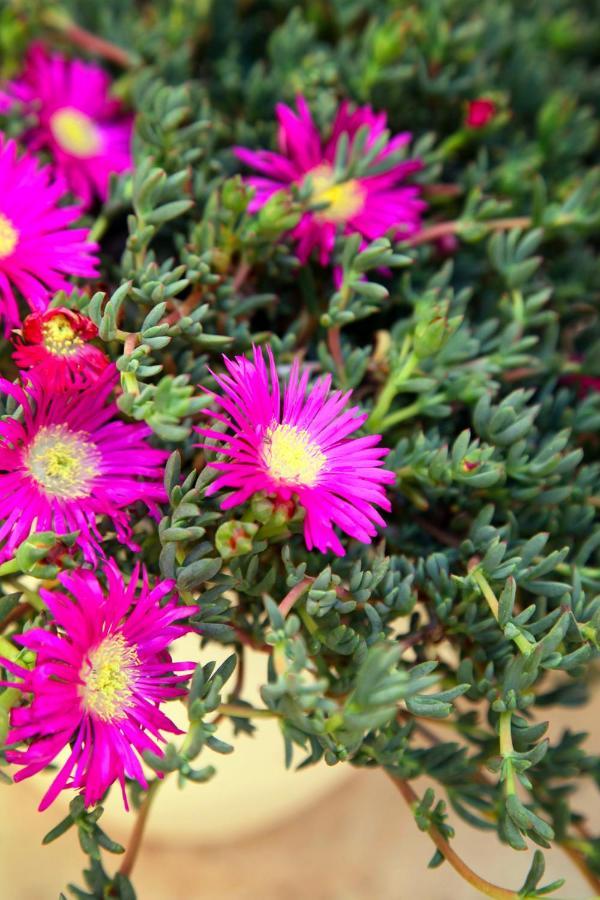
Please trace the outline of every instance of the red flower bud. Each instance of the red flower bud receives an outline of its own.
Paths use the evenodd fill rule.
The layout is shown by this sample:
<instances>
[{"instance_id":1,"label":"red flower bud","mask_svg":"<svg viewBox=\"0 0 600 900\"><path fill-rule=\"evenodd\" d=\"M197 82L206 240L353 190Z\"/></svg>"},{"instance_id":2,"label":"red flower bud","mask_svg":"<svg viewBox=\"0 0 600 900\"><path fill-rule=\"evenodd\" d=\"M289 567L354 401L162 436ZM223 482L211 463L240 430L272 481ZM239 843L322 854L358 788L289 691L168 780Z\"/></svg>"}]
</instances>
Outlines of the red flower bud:
<instances>
[{"instance_id":1,"label":"red flower bud","mask_svg":"<svg viewBox=\"0 0 600 900\"><path fill-rule=\"evenodd\" d=\"M483 128L495 117L497 110L496 104L493 100L486 98L479 98L468 103L466 122L467 127L474 128Z\"/></svg>"},{"instance_id":2,"label":"red flower bud","mask_svg":"<svg viewBox=\"0 0 600 900\"><path fill-rule=\"evenodd\" d=\"M98 336L98 329L91 319L76 311L61 307L31 314L25 319L13 358L19 368L27 370L29 380L41 379L48 389L61 391L84 387L95 381L110 363L103 351L88 342Z\"/></svg>"}]
</instances>

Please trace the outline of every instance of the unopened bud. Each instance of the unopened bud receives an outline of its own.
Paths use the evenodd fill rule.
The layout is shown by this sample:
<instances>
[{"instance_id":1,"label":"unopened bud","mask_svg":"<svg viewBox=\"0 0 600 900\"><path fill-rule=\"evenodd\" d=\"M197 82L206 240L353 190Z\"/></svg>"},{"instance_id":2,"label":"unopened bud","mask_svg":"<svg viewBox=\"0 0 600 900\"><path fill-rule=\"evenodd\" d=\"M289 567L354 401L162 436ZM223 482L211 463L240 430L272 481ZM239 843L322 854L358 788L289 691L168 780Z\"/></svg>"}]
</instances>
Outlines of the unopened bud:
<instances>
[{"instance_id":1,"label":"unopened bud","mask_svg":"<svg viewBox=\"0 0 600 900\"><path fill-rule=\"evenodd\" d=\"M258 530L258 524L253 522L244 522L237 520L231 520L224 523L217 529L215 541L217 550L223 559L228 559L249 553L252 549L253 537Z\"/></svg>"}]
</instances>

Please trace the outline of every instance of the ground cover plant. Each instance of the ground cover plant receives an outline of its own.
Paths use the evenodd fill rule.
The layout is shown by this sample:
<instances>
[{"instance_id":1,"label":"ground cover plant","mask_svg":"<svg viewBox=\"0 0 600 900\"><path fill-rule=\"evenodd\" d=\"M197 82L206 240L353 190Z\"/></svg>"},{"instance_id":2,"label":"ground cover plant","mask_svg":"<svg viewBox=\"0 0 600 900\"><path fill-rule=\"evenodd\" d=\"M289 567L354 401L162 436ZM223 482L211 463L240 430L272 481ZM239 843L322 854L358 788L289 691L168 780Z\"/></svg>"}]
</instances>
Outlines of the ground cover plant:
<instances>
[{"instance_id":1,"label":"ground cover plant","mask_svg":"<svg viewBox=\"0 0 600 900\"><path fill-rule=\"evenodd\" d=\"M566 878L575 863L600 894L600 839L591 832L575 788L600 781L600 758L581 732L545 736L556 707L589 703L600 639L599 276L595 255L600 214L598 169L599 25L584 0L439 0L218 0L14 1L0 5L0 319L3 333L0 438L0 775L9 785L51 767L42 809L67 792L70 812L47 836L48 843L74 827L90 863L66 890L76 897L135 897L132 871L152 799L166 777L188 789L219 774L219 754L235 752L269 716L281 725L283 766L340 765L383 769L432 843L432 866L450 865L483 895L501 898L560 895L562 882L544 883L544 847L564 848ZM493 885L452 847L461 820L489 831L489 840L532 853L526 882ZM132 841L123 849L101 829L106 791L120 791L132 817ZM244 658L252 648L265 656L260 708L246 702ZM196 634L194 658L173 663L179 639ZM189 721L183 734L171 720L174 705L184 703ZM232 745L217 734L226 717L236 726ZM225 645L231 653L218 667L210 654Z\"/></svg>"}]
</instances>

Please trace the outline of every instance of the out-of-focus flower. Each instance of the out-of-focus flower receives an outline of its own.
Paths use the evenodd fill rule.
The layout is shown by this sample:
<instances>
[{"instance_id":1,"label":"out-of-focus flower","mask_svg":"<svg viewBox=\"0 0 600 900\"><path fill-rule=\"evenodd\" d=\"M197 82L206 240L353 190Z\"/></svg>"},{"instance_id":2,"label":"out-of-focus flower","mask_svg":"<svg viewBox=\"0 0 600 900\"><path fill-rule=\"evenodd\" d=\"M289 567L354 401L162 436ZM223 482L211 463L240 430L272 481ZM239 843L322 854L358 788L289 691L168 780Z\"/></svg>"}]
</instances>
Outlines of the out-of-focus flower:
<instances>
[{"instance_id":1,"label":"out-of-focus flower","mask_svg":"<svg viewBox=\"0 0 600 900\"><path fill-rule=\"evenodd\" d=\"M22 75L7 88L10 95L21 102L26 112L31 112L36 118L36 124L25 136L32 150L48 149L54 158L57 169L63 174L72 192L88 206L97 194L102 200L107 198L110 174L128 171L132 165L131 149L133 117L124 113L120 102L109 97L110 79L102 67L76 59L72 60L58 54L50 54L41 43L31 45Z\"/></svg>"},{"instance_id":2,"label":"out-of-focus flower","mask_svg":"<svg viewBox=\"0 0 600 900\"><path fill-rule=\"evenodd\" d=\"M297 252L301 262L306 262L313 250L317 250L319 262L325 266L330 260L338 230L346 234L359 233L367 242L390 233L395 237L408 237L419 230L425 204L420 198L420 186L406 184L407 177L423 167L420 159L401 159L399 153L410 141L412 134L405 132L386 140L387 113L375 113L370 106L352 108L347 101L340 105L328 139L322 140L305 99L300 96L297 100L297 112L280 103L276 108L279 125L278 139L279 153L235 147L239 159L262 174L246 179L257 190L249 210L258 210L278 191L310 182L310 204L321 208L306 212L291 232L291 237L298 242ZM383 138L382 147L360 175L344 178L336 175L335 166L342 142L348 142L348 156L352 157L354 146L359 134L364 155Z\"/></svg>"},{"instance_id":3,"label":"out-of-focus flower","mask_svg":"<svg viewBox=\"0 0 600 900\"><path fill-rule=\"evenodd\" d=\"M22 341L18 342L13 358L18 367L28 370L28 378L39 381L47 390L58 391L84 388L94 382L110 363L107 356L90 342L99 333L96 325L87 317L78 312L62 307L58 307L26 316L22 331Z\"/></svg>"},{"instance_id":4,"label":"out-of-focus flower","mask_svg":"<svg viewBox=\"0 0 600 900\"><path fill-rule=\"evenodd\" d=\"M0 424L0 540L5 542L0 553L0 559L7 559L32 531L52 531L59 535L79 531L78 543L86 559L93 561L102 553L97 518L103 516L112 523L118 539L134 549L140 549L131 543L128 507L138 501L144 501L152 513L158 515L157 502L165 499L161 467L169 453L147 446L151 430L147 425L125 423L117 418L117 405L109 399L117 378L111 365L91 388L80 392L51 393L36 380L25 389L0 378L0 391L15 398L22 408L22 420L5 416Z\"/></svg>"},{"instance_id":5,"label":"out-of-focus flower","mask_svg":"<svg viewBox=\"0 0 600 900\"><path fill-rule=\"evenodd\" d=\"M23 766L14 776L15 782L28 778L50 765L63 749L69 752L40 804L40 810L47 808L64 788L82 792L86 805L96 804L115 781L120 783L126 808L125 778L131 779L148 788L139 757L147 750L163 756L164 733L182 733L160 709L161 702L185 695L184 685L196 666L191 662L173 662L167 648L171 643L191 629L188 625L174 624L194 612L196 607L177 607L174 601L160 602L173 590L174 582L160 582L151 590L143 572L139 589L140 568L137 564L127 585L113 560L106 565L106 592L94 574L84 569L58 575L62 590L40 592L54 620L53 629L33 628L14 640L36 654L36 664L31 670L2 658L0 662L17 680L9 684L32 696L28 705L12 709L8 744L28 743L27 749L6 750L7 761Z\"/></svg>"},{"instance_id":6,"label":"out-of-focus flower","mask_svg":"<svg viewBox=\"0 0 600 900\"><path fill-rule=\"evenodd\" d=\"M69 275L95 279L98 273L97 245L88 241L88 230L68 227L80 216L79 207L57 205L67 190L64 181L52 177L49 167L40 168L36 159L26 154L18 157L15 141L6 141L0 134L0 317L3 321L5 334L21 323L15 289L21 293L34 311L46 310L49 296L59 290L72 291L72 285L66 280Z\"/></svg>"},{"instance_id":7,"label":"out-of-focus flower","mask_svg":"<svg viewBox=\"0 0 600 900\"><path fill-rule=\"evenodd\" d=\"M350 393L330 392L330 375L318 379L308 390L308 370L301 372L298 360L294 361L289 378L282 392L272 353L268 350L268 369L260 349L254 348L252 362L242 356L224 360L228 374L214 376L220 391L212 395L224 412L211 412L213 418L228 428L225 433L209 427L197 428L199 433L214 443L201 445L218 452L222 459L208 463L222 474L207 488L210 495L226 487L234 491L222 501L221 508L228 509L244 502L259 491L287 500L295 494L305 511L304 531L307 547L344 555L345 550L334 530L334 526L361 542L369 543L376 534L376 527L386 525L376 508L391 509L383 486L394 481L394 474L381 467L388 450L379 446L380 435L348 439L368 418L355 407L346 409Z\"/></svg>"},{"instance_id":8,"label":"out-of-focus flower","mask_svg":"<svg viewBox=\"0 0 600 900\"><path fill-rule=\"evenodd\" d=\"M467 107L466 122L467 127L476 129L485 127L495 116L497 111L497 106L495 102L488 98L480 98L469 102Z\"/></svg>"}]
</instances>

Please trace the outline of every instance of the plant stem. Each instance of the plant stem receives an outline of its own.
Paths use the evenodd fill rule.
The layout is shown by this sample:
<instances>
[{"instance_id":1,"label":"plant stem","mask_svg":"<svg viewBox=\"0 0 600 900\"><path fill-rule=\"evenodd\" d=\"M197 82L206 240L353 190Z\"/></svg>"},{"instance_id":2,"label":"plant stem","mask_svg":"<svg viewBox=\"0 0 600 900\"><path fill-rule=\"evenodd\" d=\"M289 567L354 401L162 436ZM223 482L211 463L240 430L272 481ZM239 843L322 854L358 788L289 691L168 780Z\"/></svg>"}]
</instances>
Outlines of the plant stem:
<instances>
[{"instance_id":1,"label":"plant stem","mask_svg":"<svg viewBox=\"0 0 600 900\"><path fill-rule=\"evenodd\" d=\"M497 622L499 619L499 604L495 595L483 573L480 569L474 568L470 573L472 577L477 584L486 600L491 611ZM534 651L534 645L523 635L519 633L512 638L523 655L528 656Z\"/></svg>"},{"instance_id":2,"label":"plant stem","mask_svg":"<svg viewBox=\"0 0 600 900\"><path fill-rule=\"evenodd\" d=\"M587 881L594 891L594 897L600 897L600 878L588 868L584 855L568 838L559 844L562 850L566 853L582 875Z\"/></svg>"},{"instance_id":3,"label":"plant stem","mask_svg":"<svg viewBox=\"0 0 600 900\"><path fill-rule=\"evenodd\" d=\"M581 836L582 840L567 837L563 840L557 841L557 845L561 848L576 866L595 892L594 897L600 897L600 878L588 867L585 857L585 846L592 848L593 837L589 833L585 825L581 822L576 822L573 826L574 830ZM413 721L413 727L429 741L430 745L439 745L442 741L434 732L422 724L416 717ZM478 782L493 787L493 783L485 771L478 771L475 777ZM455 723L445 720L436 720L434 725L455 728ZM494 813L482 813L489 817L491 821L495 821L497 817ZM405 720L406 712L398 715L401 722ZM485 739L487 735L486 731L481 731L481 737ZM471 733L475 736L477 729L474 728ZM510 735L510 745L512 749L512 735Z\"/></svg>"},{"instance_id":4,"label":"plant stem","mask_svg":"<svg viewBox=\"0 0 600 900\"><path fill-rule=\"evenodd\" d=\"M454 851L446 839L432 823L427 829L427 833L445 859L460 876L483 895L501 900L519 900L519 893L494 884L481 877L469 867L465 861ZM419 802L418 797L409 783L387 772L413 813Z\"/></svg>"},{"instance_id":5,"label":"plant stem","mask_svg":"<svg viewBox=\"0 0 600 900\"><path fill-rule=\"evenodd\" d=\"M504 786L507 797L516 793L514 772L511 759L514 752L512 737L512 711L506 711L500 714L499 727L499 731L500 753L506 764Z\"/></svg>"},{"instance_id":6,"label":"plant stem","mask_svg":"<svg viewBox=\"0 0 600 900\"><path fill-rule=\"evenodd\" d=\"M125 68L133 67L138 61L124 49L106 40L95 35L79 26L63 11L48 9L41 17L42 22L48 27L53 28L63 33L70 43L92 54L98 55L115 64Z\"/></svg>"},{"instance_id":7,"label":"plant stem","mask_svg":"<svg viewBox=\"0 0 600 900\"><path fill-rule=\"evenodd\" d=\"M484 222L467 222L459 220L438 223L422 230L406 242L409 246L416 246L430 242L444 236L453 234L458 235L467 228L476 225L483 227L490 231L509 230L515 228L527 228L533 223L530 216L494 219Z\"/></svg>"},{"instance_id":8,"label":"plant stem","mask_svg":"<svg viewBox=\"0 0 600 900\"><path fill-rule=\"evenodd\" d=\"M97 243L102 239L110 223L107 215L103 213L98 216L90 230L88 237L90 241Z\"/></svg>"},{"instance_id":9,"label":"plant stem","mask_svg":"<svg viewBox=\"0 0 600 900\"><path fill-rule=\"evenodd\" d=\"M229 702L239 699L241 693L243 688L245 675L245 667L244 646L240 644L237 649L238 661L236 672L236 681L233 689L229 696ZM219 712L212 721L211 724L216 725L220 723L225 716L225 712Z\"/></svg>"},{"instance_id":10,"label":"plant stem","mask_svg":"<svg viewBox=\"0 0 600 900\"><path fill-rule=\"evenodd\" d=\"M418 415L421 409L421 404L418 400L411 404L402 408L402 409L385 417L381 424L381 429L386 430L401 422Z\"/></svg>"},{"instance_id":11,"label":"plant stem","mask_svg":"<svg viewBox=\"0 0 600 900\"><path fill-rule=\"evenodd\" d=\"M11 641L4 637L0 637L0 656L14 663L17 660L21 650L14 645Z\"/></svg>"},{"instance_id":12,"label":"plant stem","mask_svg":"<svg viewBox=\"0 0 600 900\"><path fill-rule=\"evenodd\" d=\"M8 625L20 619L33 609L32 605L28 602L20 603L0 622L0 631L4 631Z\"/></svg>"},{"instance_id":13,"label":"plant stem","mask_svg":"<svg viewBox=\"0 0 600 900\"><path fill-rule=\"evenodd\" d=\"M309 589L311 584L314 579L306 577L292 588L284 598L279 605L279 611L282 615L285 618L299 598Z\"/></svg>"},{"instance_id":14,"label":"plant stem","mask_svg":"<svg viewBox=\"0 0 600 900\"><path fill-rule=\"evenodd\" d=\"M399 364L390 374L378 397L367 423L369 428L374 431L381 427L384 423L399 421L414 414L414 409L416 402L393 414L387 416L388 411L403 383L410 378L418 365L419 359L411 349L411 338L407 335L401 349Z\"/></svg>"},{"instance_id":15,"label":"plant stem","mask_svg":"<svg viewBox=\"0 0 600 900\"><path fill-rule=\"evenodd\" d=\"M231 282L232 293L236 294L244 283L251 271L251 265L245 260L241 260Z\"/></svg>"},{"instance_id":16,"label":"plant stem","mask_svg":"<svg viewBox=\"0 0 600 900\"><path fill-rule=\"evenodd\" d=\"M130 840L118 873L129 879L137 858L141 846L148 817L154 798L161 783L160 779L156 779L150 785L143 801L139 809Z\"/></svg>"},{"instance_id":17,"label":"plant stem","mask_svg":"<svg viewBox=\"0 0 600 900\"><path fill-rule=\"evenodd\" d=\"M340 326L332 325L327 329L327 341L329 349L336 366L340 383L344 386L346 382L346 375L342 349L341 347ZM345 279L340 288L340 301L338 311L344 310L352 296L352 291Z\"/></svg>"},{"instance_id":18,"label":"plant stem","mask_svg":"<svg viewBox=\"0 0 600 900\"><path fill-rule=\"evenodd\" d=\"M344 384L346 379L346 375L341 344L340 327L334 326L327 330L327 341L328 347L335 364L340 382Z\"/></svg>"},{"instance_id":19,"label":"plant stem","mask_svg":"<svg viewBox=\"0 0 600 900\"><path fill-rule=\"evenodd\" d=\"M265 643L259 643L244 631L240 628L235 627L236 640L237 642L254 650L267 653L272 653L273 647Z\"/></svg>"},{"instance_id":20,"label":"plant stem","mask_svg":"<svg viewBox=\"0 0 600 900\"><path fill-rule=\"evenodd\" d=\"M234 704L220 704L217 708L219 715L240 718L280 718L278 713L268 709L260 709Z\"/></svg>"},{"instance_id":21,"label":"plant stem","mask_svg":"<svg viewBox=\"0 0 600 900\"><path fill-rule=\"evenodd\" d=\"M3 563L0 567L0 577L21 572L21 567L15 558L12 558Z\"/></svg>"}]
</instances>

